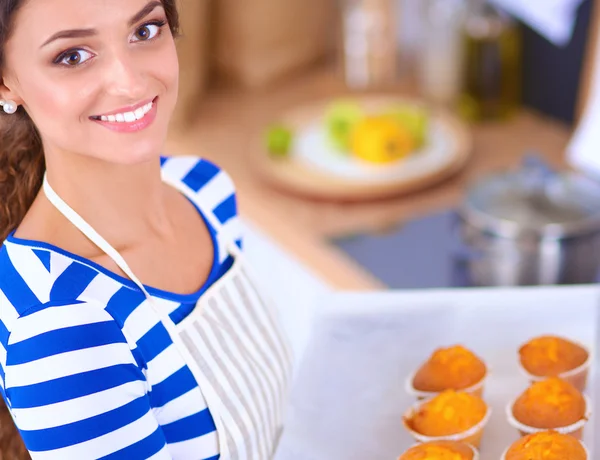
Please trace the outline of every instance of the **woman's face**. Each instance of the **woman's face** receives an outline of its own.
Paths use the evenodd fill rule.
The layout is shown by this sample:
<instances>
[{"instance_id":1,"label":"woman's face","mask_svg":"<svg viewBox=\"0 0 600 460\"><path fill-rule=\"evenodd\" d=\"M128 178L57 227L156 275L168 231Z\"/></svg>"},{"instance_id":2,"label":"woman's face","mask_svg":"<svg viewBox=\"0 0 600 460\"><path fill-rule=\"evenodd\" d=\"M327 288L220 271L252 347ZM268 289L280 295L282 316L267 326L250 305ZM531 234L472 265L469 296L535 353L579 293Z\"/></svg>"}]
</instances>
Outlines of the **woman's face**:
<instances>
[{"instance_id":1,"label":"woman's face","mask_svg":"<svg viewBox=\"0 0 600 460\"><path fill-rule=\"evenodd\" d=\"M161 1L147 0L27 0L16 16L13 31L5 49L6 58L0 95L23 105L40 132L47 154L62 152L85 155L109 162L129 164L147 160L159 154L166 139L168 124L177 99L178 65L175 45Z\"/></svg>"}]
</instances>

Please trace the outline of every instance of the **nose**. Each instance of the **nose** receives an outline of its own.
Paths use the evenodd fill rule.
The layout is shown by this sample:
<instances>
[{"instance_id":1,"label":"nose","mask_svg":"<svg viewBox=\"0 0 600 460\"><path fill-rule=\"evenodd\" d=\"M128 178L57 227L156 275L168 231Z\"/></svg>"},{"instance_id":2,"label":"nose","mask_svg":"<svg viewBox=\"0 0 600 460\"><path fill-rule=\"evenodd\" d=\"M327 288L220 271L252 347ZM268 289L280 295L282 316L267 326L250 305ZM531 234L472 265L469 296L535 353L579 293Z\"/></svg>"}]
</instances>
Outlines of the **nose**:
<instances>
[{"instance_id":1,"label":"nose","mask_svg":"<svg viewBox=\"0 0 600 460\"><path fill-rule=\"evenodd\" d=\"M112 54L104 70L105 74L106 92L110 95L133 101L137 101L147 95L147 82L143 68L140 62L137 62L132 53L122 52L117 52Z\"/></svg>"}]
</instances>

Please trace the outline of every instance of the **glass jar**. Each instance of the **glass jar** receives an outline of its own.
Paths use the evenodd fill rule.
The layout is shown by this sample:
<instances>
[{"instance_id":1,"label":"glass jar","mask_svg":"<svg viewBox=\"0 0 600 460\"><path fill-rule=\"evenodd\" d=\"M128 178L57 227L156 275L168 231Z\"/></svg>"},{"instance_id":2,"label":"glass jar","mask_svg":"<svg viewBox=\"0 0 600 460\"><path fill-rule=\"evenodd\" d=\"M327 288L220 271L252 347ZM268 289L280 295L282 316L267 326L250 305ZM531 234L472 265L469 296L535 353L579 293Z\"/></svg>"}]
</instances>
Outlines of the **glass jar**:
<instances>
[{"instance_id":1,"label":"glass jar","mask_svg":"<svg viewBox=\"0 0 600 460\"><path fill-rule=\"evenodd\" d=\"M344 78L348 87L358 89L386 86L394 83L397 77L398 65L398 52L396 42L396 2L392 0L341 0L342 28L341 46Z\"/></svg>"},{"instance_id":2,"label":"glass jar","mask_svg":"<svg viewBox=\"0 0 600 460\"><path fill-rule=\"evenodd\" d=\"M461 90L463 61L463 44L462 40L463 26L466 10L465 0L423 0L422 21L423 27L421 49L418 65L418 78L421 94L428 102L434 105L450 106L456 103Z\"/></svg>"}]
</instances>

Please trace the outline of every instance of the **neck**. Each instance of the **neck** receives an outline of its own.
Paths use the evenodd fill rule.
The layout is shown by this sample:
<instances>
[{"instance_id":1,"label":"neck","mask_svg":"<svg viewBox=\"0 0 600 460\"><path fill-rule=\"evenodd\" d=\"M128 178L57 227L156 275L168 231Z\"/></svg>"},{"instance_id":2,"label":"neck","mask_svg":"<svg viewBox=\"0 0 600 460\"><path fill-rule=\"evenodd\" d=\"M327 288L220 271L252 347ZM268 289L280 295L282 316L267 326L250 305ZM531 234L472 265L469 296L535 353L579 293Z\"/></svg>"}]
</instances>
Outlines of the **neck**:
<instances>
[{"instance_id":1,"label":"neck","mask_svg":"<svg viewBox=\"0 0 600 460\"><path fill-rule=\"evenodd\" d=\"M168 217L165 190L160 174L160 162L158 156L154 159L136 165L125 165L110 163L81 155L65 154L53 155L46 153L46 162L48 182L58 195L99 233L115 246L125 247L135 244L141 236L150 234L161 235L172 233L172 226Z\"/></svg>"}]
</instances>

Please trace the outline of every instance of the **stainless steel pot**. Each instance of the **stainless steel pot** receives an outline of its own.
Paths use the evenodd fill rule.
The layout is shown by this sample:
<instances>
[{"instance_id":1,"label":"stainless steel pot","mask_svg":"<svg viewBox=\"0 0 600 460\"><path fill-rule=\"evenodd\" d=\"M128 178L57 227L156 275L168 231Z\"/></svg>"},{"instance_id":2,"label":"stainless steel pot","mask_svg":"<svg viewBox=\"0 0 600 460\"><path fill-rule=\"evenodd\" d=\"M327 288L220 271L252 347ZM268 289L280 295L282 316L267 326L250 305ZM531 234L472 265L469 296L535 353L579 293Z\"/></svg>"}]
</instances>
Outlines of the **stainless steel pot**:
<instances>
[{"instance_id":1,"label":"stainless steel pot","mask_svg":"<svg viewBox=\"0 0 600 460\"><path fill-rule=\"evenodd\" d=\"M499 174L488 177L472 186L466 195L459 212L461 239L468 249L464 263L471 283L480 286L499 286L591 283L597 281L600 265L600 184L574 172L556 173L534 158L528 158L520 171Z\"/></svg>"}]
</instances>

